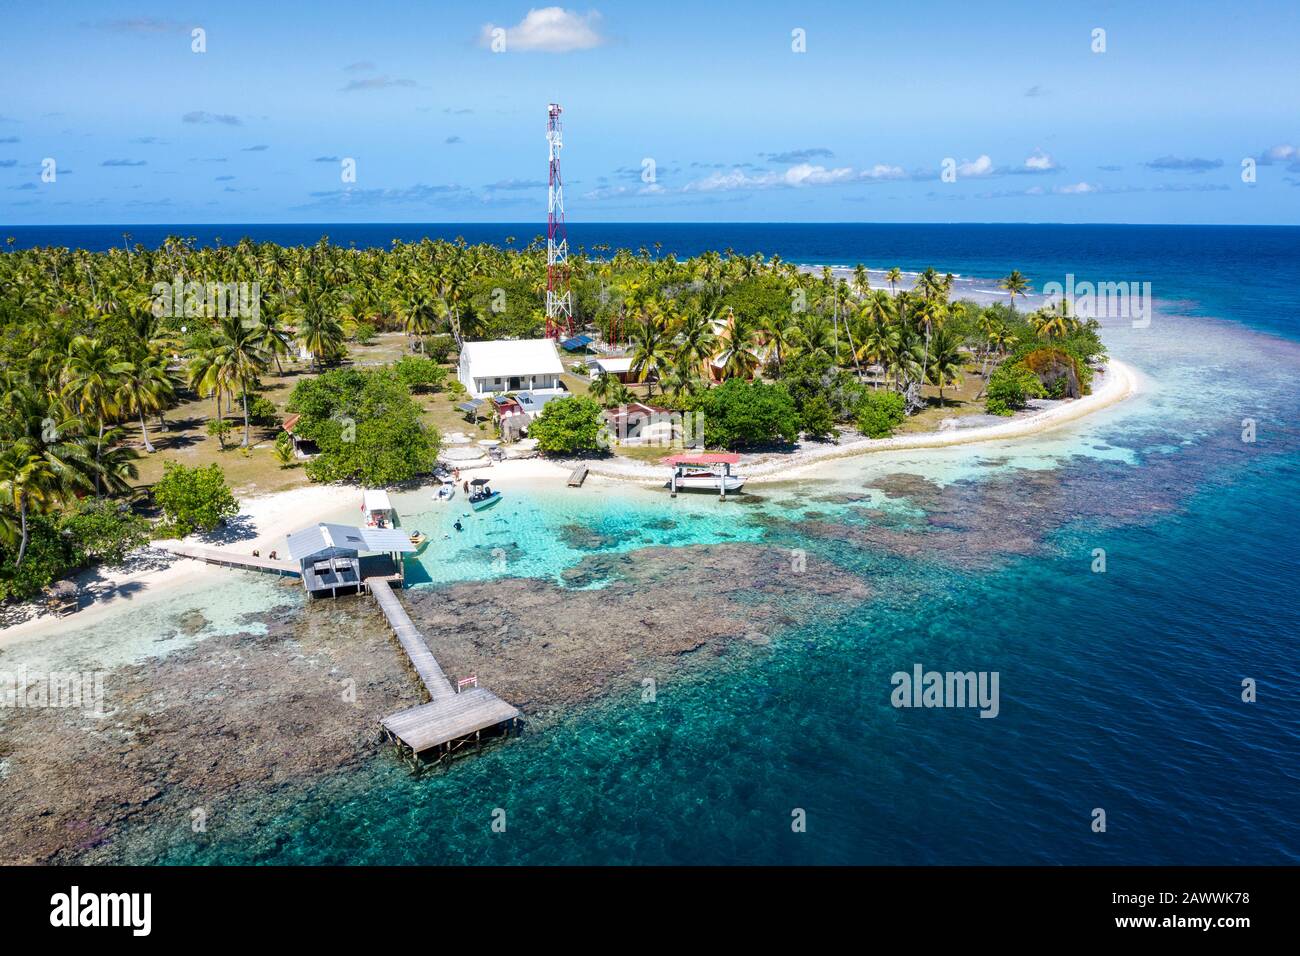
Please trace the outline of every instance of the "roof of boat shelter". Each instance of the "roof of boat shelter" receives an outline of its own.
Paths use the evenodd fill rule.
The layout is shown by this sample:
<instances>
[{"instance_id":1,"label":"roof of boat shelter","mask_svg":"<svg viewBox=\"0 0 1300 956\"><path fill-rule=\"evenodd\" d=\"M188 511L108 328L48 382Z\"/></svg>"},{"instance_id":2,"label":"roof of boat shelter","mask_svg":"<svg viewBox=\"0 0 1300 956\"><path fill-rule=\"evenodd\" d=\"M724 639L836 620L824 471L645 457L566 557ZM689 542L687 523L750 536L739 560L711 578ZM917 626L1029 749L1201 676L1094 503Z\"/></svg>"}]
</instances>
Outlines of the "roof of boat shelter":
<instances>
[{"instance_id":1,"label":"roof of boat shelter","mask_svg":"<svg viewBox=\"0 0 1300 956\"><path fill-rule=\"evenodd\" d=\"M377 511L385 511L392 510L392 505L386 491L379 489L365 489L363 493L364 510L368 512Z\"/></svg>"},{"instance_id":2,"label":"roof of boat shelter","mask_svg":"<svg viewBox=\"0 0 1300 956\"><path fill-rule=\"evenodd\" d=\"M407 533L397 529L365 528L322 522L286 535L286 545L292 559L297 560L334 548L362 552L412 552L416 550Z\"/></svg>"},{"instance_id":3,"label":"roof of boat shelter","mask_svg":"<svg viewBox=\"0 0 1300 956\"><path fill-rule=\"evenodd\" d=\"M701 453L697 454L678 454L663 459L662 463L670 466L698 464L736 464L740 462L741 455L733 453Z\"/></svg>"}]
</instances>

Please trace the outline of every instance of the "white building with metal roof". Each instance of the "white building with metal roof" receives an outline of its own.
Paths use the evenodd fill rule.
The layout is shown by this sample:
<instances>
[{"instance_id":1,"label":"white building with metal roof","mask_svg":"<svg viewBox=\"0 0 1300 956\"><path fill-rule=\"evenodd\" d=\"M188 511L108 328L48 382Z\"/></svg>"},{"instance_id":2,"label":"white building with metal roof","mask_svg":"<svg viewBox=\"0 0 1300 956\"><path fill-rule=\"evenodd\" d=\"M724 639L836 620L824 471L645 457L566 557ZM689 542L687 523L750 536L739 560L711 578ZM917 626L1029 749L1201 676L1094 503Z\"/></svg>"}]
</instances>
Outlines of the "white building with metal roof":
<instances>
[{"instance_id":1,"label":"white building with metal roof","mask_svg":"<svg viewBox=\"0 0 1300 956\"><path fill-rule=\"evenodd\" d=\"M474 399L496 394L524 391L539 393L563 391L561 376L563 368L553 339L540 339L467 342L461 348L457 377Z\"/></svg>"}]
</instances>

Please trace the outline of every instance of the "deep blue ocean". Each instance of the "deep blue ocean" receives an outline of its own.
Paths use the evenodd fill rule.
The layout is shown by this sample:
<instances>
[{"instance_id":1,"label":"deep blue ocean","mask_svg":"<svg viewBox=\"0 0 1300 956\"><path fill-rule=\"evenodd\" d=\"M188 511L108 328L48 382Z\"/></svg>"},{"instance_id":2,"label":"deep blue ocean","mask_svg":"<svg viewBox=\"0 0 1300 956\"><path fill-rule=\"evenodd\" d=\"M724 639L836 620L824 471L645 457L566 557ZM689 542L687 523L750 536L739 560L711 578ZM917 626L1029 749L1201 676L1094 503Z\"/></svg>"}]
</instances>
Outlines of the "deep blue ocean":
<instances>
[{"instance_id":1,"label":"deep blue ocean","mask_svg":"<svg viewBox=\"0 0 1300 956\"><path fill-rule=\"evenodd\" d=\"M684 256L709 248L765 253L798 262L944 271L993 279L1017 267L1038 285L1070 274L1095 280L1150 281L1160 309L1148 329L1108 322L1105 337L1112 354L1141 372L1141 394L1074 425L1014 442L844 460L816 480L762 488L750 505L732 504L725 528L701 504L677 511L675 528L652 543L674 545L750 541L807 552L809 565L857 575L872 591L861 603L823 602L774 636L768 652L722 662L661 691L653 707L633 693L614 695L551 726L419 779L387 759L315 782L310 793L261 797L236 810L258 820L256 839L222 840L220 826L196 841L183 822L123 837L124 857L138 862L461 863L1295 864L1300 861L1300 616L1296 505L1300 498L1300 228L1003 225L571 224L574 245L645 246ZM536 225L387 225L8 228L21 242L106 247L127 232L148 245L168 233L311 243L323 233L336 242L374 245L426 235L472 241L531 240ZM901 710L890 705L891 673L925 668L999 672L1002 709L993 720L964 709ZM598 495L556 504L544 496L528 503L527 522L541 538L578 519L597 531L589 548L637 555L636 511ZM914 476L894 499L862 498L890 476ZM493 809L508 808L508 832L491 832ZM806 811L807 833L792 832L793 811ZM1106 573L1093 572L1095 549L1106 550ZM493 546L488 526L467 548ZM1246 679L1257 683L1256 702L1241 699ZM666 510L669 502L649 497L637 507ZM1106 832L1092 829L1096 809L1105 810Z\"/></svg>"}]
</instances>

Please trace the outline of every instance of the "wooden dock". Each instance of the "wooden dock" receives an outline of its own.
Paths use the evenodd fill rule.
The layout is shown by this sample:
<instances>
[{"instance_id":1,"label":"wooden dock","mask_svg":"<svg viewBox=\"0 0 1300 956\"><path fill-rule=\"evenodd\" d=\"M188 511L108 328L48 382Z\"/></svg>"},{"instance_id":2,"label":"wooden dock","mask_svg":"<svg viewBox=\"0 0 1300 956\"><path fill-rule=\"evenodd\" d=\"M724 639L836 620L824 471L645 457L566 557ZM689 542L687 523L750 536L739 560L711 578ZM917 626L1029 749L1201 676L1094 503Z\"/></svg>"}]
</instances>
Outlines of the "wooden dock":
<instances>
[{"instance_id":1,"label":"wooden dock","mask_svg":"<svg viewBox=\"0 0 1300 956\"><path fill-rule=\"evenodd\" d=\"M572 471L567 483L569 487L581 487L587 476L589 469L586 464L581 464Z\"/></svg>"},{"instance_id":2,"label":"wooden dock","mask_svg":"<svg viewBox=\"0 0 1300 956\"><path fill-rule=\"evenodd\" d=\"M434 701L456 696L455 691L418 630L410 620L387 581L380 579L368 579L367 584L388 621L391 629L407 655L413 667Z\"/></svg>"},{"instance_id":3,"label":"wooden dock","mask_svg":"<svg viewBox=\"0 0 1300 956\"><path fill-rule=\"evenodd\" d=\"M294 563L249 555L240 554L229 550L179 543L167 543L160 546L165 550L180 556L226 567L270 573L285 576L300 577L299 567Z\"/></svg>"},{"instance_id":4,"label":"wooden dock","mask_svg":"<svg viewBox=\"0 0 1300 956\"><path fill-rule=\"evenodd\" d=\"M410 748L417 755L437 748L448 755L468 743L478 741L483 731L513 724L521 716L519 711L487 690L475 687L457 693L436 660L423 636L413 624L387 581L381 578L371 578L366 581L369 590L375 597L393 632L430 695L430 702L404 710L383 719L382 725L391 738Z\"/></svg>"}]
</instances>

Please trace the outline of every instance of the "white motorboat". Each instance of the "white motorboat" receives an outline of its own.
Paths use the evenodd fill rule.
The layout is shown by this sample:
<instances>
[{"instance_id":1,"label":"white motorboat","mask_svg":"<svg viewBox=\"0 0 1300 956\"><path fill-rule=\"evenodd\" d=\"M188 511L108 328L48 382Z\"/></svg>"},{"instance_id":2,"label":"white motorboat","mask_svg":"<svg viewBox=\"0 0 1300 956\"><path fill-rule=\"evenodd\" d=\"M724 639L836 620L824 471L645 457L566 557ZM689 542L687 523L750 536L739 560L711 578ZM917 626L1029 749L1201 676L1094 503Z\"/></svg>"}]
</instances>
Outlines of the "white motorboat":
<instances>
[{"instance_id":1,"label":"white motorboat","mask_svg":"<svg viewBox=\"0 0 1300 956\"><path fill-rule=\"evenodd\" d=\"M456 492L455 482L451 480L447 480L442 483L435 494L435 500L439 502L446 502L451 500L454 496Z\"/></svg>"}]
</instances>

